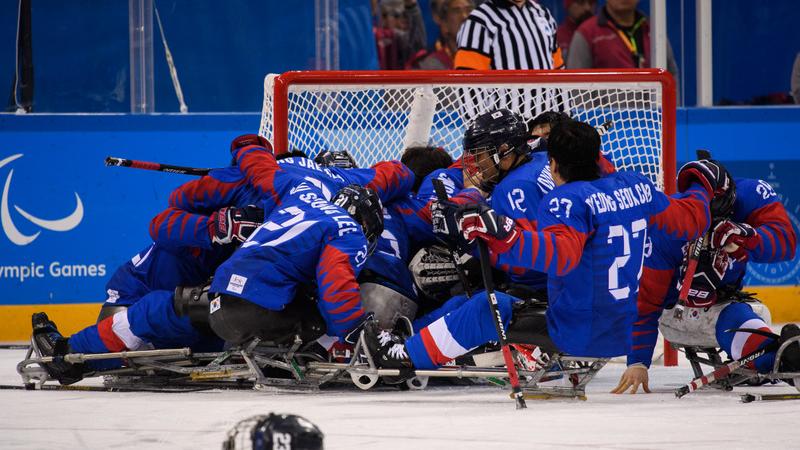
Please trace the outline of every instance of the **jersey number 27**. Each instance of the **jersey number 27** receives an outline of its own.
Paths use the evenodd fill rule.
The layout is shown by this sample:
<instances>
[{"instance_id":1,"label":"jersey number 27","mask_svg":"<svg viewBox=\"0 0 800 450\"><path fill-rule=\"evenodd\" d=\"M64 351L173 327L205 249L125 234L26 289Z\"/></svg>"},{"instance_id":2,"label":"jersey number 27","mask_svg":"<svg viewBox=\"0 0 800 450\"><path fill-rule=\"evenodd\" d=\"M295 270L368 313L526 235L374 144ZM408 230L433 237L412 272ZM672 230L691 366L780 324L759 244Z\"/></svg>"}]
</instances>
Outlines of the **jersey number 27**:
<instances>
[{"instance_id":1,"label":"jersey number 27","mask_svg":"<svg viewBox=\"0 0 800 450\"><path fill-rule=\"evenodd\" d=\"M619 286L619 272L628 263L631 256L631 249L633 244L637 246L633 248L641 248L641 256L638 260L633 262L638 264L638 268L637 281L641 278L644 255L644 250L647 234L647 223L646 219L639 219L631 223L630 231L623 225L613 225L609 227L609 232L607 241L610 246L615 238L621 238L623 243L623 254L614 258L614 260L608 270L608 277L609 293L617 300L624 300L630 296L630 286Z\"/></svg>"}]
</instances>

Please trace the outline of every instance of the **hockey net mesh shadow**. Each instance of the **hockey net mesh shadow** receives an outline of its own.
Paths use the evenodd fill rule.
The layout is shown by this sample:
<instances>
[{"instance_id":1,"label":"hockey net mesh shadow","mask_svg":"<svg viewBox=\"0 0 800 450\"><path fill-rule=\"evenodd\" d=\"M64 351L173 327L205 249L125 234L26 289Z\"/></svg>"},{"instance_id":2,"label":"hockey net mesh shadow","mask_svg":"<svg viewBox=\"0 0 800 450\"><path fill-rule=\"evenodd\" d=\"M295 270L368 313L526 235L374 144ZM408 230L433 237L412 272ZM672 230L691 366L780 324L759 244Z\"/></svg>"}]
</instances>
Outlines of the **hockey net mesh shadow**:
<instances>
[{"instance_id":1,"label":"hockey net mesh shadow","mask_svg":"<svg viewBox=\"0 0 800 450\"><path fill-rule=\"evenodd\" d=\"M459 84L412 82L399 84L363 85L345 84L349 81L345 77L339 84L297 84L288 86L288 127L285 134L288 140L288 149L300 149L313 158L320 150L348 150L362 168L379 161L399 158L404 148L413 145L430 145L443 147L455 158L460 157L463 134L470 121L478 114L496 108L507 108L519 113L527 120L546 110L564 111L574 118L598 126L611 121L613 125L602 138L602 150L619 170L627 169L641 172L663 189L664 183L662 137L664 132L662 84L655 82L561 82L557 84L531 83L479 83ZM265 94L259 134L272 141L275 136L273 86L275 75L268 75L265 81Z\"/></svg>"}]
</instances>

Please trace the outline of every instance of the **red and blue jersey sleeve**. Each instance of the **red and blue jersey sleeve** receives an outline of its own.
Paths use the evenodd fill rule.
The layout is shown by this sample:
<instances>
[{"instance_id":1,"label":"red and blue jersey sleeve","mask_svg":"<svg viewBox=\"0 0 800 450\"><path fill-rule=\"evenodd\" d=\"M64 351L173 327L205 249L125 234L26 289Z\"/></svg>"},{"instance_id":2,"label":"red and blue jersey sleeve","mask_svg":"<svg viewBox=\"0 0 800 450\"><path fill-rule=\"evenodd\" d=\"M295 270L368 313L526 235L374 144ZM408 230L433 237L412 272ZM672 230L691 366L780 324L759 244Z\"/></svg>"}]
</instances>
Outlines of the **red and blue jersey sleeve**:
<instances>
[{"instance_id":1,"label":"red and blue jersey sleeve","mask_svg":"<svg viewBox=\"0 0 800 450\"><path fill-rule=\"evenodd\" d=\"M361 302L359 286L356 280L366 258L366 239L358 233L348 233L328 242L322 250L319 261L316 267L316 275L319 297L318 308L327 325L327 334L343 337L350 331L363 319L364 313Z\"/></svg>"},{"instance_id":2,"label":"red and blue jersey sleeve","mask_svg":"<svg viewBox=\"0 0 800 450\"><path fill-rule=\"evenodd\" d=\"M191 213L208 214L220 208L232 205L242 189L246 189L247 182L238 168L232 167L228 168L212 170L209 174L181 185L170 194L168 204L172 208L177 208Z\"/></svg>"},{"instance_id":3,"label":"red and blue jersey sleeve","mask_svg":"<svg viewBox=\"0 0 800 450\"><path fill-rule=\"evenodd\" d=\"M376 192L382 202L387 203L393 200L407 195L410 191L414 184L414 174L409 168L399 161L394 160L392 161L382 161L372 166L369 170L372 171L372 179L365 183L366 186Z\"/></svg>"},{"instance_id":4,"label":"red and blue jersey sleeve","mask_svg":"<svg viewBox=\"0 0 800 450\"><path fill-rule=\"evenodd\" d=\"M280 198L286 188L290 186L282 182L283 178L290 180L295 179L280 167L270 149L256 145L250 145L233 149L231 153L249 184L266 200L265 207L265 213L273 207L281 204Z\"/></svg>"},{"instance_id":5,"label":"red and blue jersey sleeve","mask_svg":"<svg viewBox=\"0 0 800 450\"><path fill-rule=\"evenodd\" d=\"M710 224L710 217L709 206L710 196L704 188L695 183L683 193L668 196L652 187L653 199L649 225L664 232L673 239L692 240L705 233Z\"/></svg>"},{"instance_id":6,"label":"red and blue jersey sleeve","mask_svg":"<svg viewBox=\"0 0 800 450\"><path fill-rule=\"evenodd\" d=\"M208 229L209 215L191 213L175 207L170 207L160 213L151 220L149 231L151 237L154 242L167 247L191 247L211 249L211 242Z\"/></svg>"},{"instance_id":7,"label":"red and blue jersey sleeve","mask_svg":"<svg viewBox=\"0 0 800 450\"><path fill-rule=\"evenodd\" d=\"M772 187L766 181L751 179L736 179L737 197L734 207L734 221L746 223L754 227L758 234L756 239L747 248L750 261L761 263L779 262L794 259L797 244L796 233L786 211Z\"/></svg>"},{"instance_id":8,"label":"red and blue jersey sleeve","mask_svg":"<svg viewBox=\"0 0 800 450\"><path fill-rule=\"evenodd\" d=\"M673 305L677 298L676 280L683 256L682 246L688 241L669 239L663 232L653 230L648 245L650 254L645 258L637 299L637 318L633 325L632 350L627 359L628 365L639 363L649 367L651 363L658 336L658 328L659 320L664 309Z\"/></svg>"},{"instance_id":9,"label":"red and blue jersey sleeve","mask_svg":"<svg viewBox=\"0 0 800 450\"><path fill-rule=\"evenodd\" d=\"M507 252L497 255L497 264L524 268L559 276L567 274L577 266L582 255L584 245L593 229L592 215L585 202L574 191L573 186L566 185L560 189L547 195L539 205L538 218L539 231L522 230L520 236Z\"/></svg>"}]
</instances>

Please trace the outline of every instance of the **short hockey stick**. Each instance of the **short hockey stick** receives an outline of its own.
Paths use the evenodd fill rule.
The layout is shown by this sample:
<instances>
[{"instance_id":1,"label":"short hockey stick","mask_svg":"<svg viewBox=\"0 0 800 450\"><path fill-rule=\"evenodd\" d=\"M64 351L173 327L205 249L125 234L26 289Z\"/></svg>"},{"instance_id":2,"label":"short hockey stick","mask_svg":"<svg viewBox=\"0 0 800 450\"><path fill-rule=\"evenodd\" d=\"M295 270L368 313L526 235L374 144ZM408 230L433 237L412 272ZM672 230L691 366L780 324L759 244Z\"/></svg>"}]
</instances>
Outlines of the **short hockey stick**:
<instances>
[{"instance_id":1,"label":"short hockey stick","mask_svg":"<svg viewBox=\"0 0 800 450\"><path fill-rule=\"evenodd\" d=\"M756 401L770 401L793 400L800 400L800 393L782 394L751 394L747 393L741 395L741 403L748 403Z\"/></svg>"},{"instance_id":2,"label":"short hockey stick","mask_svg":"<svg viewBox=\"0 0 800 450\"><path fill-rule=\"evenodd\" d=\"M212 169L206 168L197 168L164 164L153 162L134 160L124 158L112 157L107 157L105 160L105 166L111 166L128 167L140 169L190 175L201 176L207 175Z\"/></svg>"},{"instance_id":3,"label":"short hockey stick","mask_svg":"<svg viewBox=\"0 0 800 450\"><path fill-rule=\"evenodd\" d=\"M710 384L715 381L725 377L745 365L768 353L775 351L779 348L780 344L779 340L775 339L767 345L748 354L737 360L732 361L718 368L711 372L693 380L689 383L675 390L675 397L680 398L686 395ZM741 331L756 332L761 330L740 329L731 331ZM753 333L757 335L763 333Z\"/></svg>"},{"instance_id":4,"label":"short hockey stick","mask_svg":"<svg viewBox=\"0 0 800 450\"><path fill-rule=\"evenodd\" d=\"M472 293L465 273L459 262L459 257L457 251L448 246L447 247L454 264L460 281L464 289L465 294L469 297L472 297ZM432 181L438 201L443 202L448 201L448 196L443 182L439 179L433 179Z\"/></svg>"}]
</instances>

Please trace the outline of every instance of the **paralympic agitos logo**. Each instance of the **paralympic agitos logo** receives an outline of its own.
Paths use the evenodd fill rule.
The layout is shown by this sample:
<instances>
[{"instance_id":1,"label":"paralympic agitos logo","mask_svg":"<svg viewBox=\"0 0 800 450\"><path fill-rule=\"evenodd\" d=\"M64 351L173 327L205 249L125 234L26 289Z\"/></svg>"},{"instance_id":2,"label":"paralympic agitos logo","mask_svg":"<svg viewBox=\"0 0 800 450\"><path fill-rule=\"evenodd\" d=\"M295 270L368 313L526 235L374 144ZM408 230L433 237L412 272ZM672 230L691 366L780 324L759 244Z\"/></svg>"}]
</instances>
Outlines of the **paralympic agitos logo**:
<instances>
[{"instance_id":1,"label":"paralympic agitos logo","mask_svg":"<svg viewBox=\"0 0 800 450\"><path fill-rule=\"evenodd\" d=\"M0 201L0 223L5 234L10 241L16 245L23 246L31 243L40 235L41 230L29 235L20 231L15 224L12 219L9 207L9 193L14 170L10 169L6 177ZM67 216L59 219L44 219L34 216L15 204L13 205L17 213L32 223L43 229L51 231L64 232L71 230L80 224L84 214L83 205L81 200L77 193L74 193L76 202L75 210ZM23 156L23 154L15 154L0 161L0 169Z\"/></svg>"}]
</instances>

